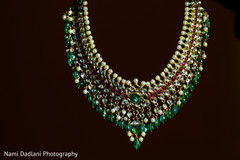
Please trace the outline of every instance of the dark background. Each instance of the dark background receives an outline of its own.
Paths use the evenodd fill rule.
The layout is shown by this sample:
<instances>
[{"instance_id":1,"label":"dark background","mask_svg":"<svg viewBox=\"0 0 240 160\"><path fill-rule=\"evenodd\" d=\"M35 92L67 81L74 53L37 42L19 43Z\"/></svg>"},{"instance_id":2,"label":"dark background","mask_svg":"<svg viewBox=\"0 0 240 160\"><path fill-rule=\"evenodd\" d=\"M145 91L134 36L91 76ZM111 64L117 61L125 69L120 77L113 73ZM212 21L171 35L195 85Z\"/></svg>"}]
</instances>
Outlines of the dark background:
<instances>
[{"instance_id":1,"label":"dark background","mask_svg":"<svg viewBox=\"0 0 240 160\"><path fill-rule=\"evenodd\" d=\"M3 150L14 151L18 150L33 151L47 150L52 151L75 151L79 153L78 160L90 159L170 159L199 160L203 159L234 160L240 159L240 107L239 103L240 89L239 81L240 75L240 42L236 36L235 20L236 16L235 12L212 0L203 1L203 5L210 15L211 21L211 38L206 52L208 57L205 63L203 73L199 84L182 110L173 119L147 135L140 149L135 151L125 132L108 121L103 119L92 109L82 93L82 90L78 90L72 77L72 72L65 57L64 26L62 15L72 6L72 0L46 0L36 1L24 0L22 1L4 1L0 7L2 12L1 21L1 90L0 133L0 155L3 156ZM147 0L149 1L139 0L123 1L117 0L89 0L90 20L93 34L98 50L113 70L126 79L132 79L137 77L141 80L150 80L162 71L175 51L182 26L184 15L184 0L167 1ZM9 158L0 158L1 159L13 159Z\"/></svg>"}]
</instances>

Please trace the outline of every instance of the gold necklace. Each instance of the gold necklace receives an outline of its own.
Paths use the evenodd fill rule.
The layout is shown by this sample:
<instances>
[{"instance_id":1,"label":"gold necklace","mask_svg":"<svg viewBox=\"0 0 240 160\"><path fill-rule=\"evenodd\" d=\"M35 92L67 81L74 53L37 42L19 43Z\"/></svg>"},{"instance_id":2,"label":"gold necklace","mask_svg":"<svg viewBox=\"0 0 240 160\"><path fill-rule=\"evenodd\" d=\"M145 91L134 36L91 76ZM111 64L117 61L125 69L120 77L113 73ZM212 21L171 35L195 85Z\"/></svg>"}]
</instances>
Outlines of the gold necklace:
<instances>
[{"instance_id":1,"label":"gold necklace","mask_svg":"<svg viewBox=\"0 0 240 160\"><path fill-rule=\"evenodd\" d=\"M112 70L106 63L96 49L93 38L91 34L88 12L87 1L79 0L74 0L73 6L63 17L65 25L66 55L68 59L68 64L73 68L73 76L78 88L83 88L83 92L86 96L91 105L103 118L107 118L122 129L126 129L127 133L135 149L139 149L148 131L152 132L156 128L165 123L166 119L171 119L179 110L187 100L191 93L199 82L199 79L203 70L203 60L207 57L203 48L208 46L207 40L209 39L209 29L210 25L209 16L205 10L201 6L201 1L194 0L190 2L186 2L185 17L181 34L178 44L177 50L163 71L149 82L145 81L139 82L137 78L132 81L124 79Z\"/></svg>"}]
</instances>

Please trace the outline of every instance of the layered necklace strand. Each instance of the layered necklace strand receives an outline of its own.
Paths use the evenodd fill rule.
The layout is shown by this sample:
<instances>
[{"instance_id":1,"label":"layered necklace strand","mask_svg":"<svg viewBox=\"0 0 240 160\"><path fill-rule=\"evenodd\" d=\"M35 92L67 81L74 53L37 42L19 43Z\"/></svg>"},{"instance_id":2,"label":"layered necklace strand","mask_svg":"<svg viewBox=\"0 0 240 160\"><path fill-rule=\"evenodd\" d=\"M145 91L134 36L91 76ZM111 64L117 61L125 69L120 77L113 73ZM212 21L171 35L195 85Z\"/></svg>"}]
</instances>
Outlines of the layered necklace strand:
<instances>
[{"instance_id":1,"label":"layered necklace strand","mask_svg":"<svg viewBox=\"0 0 240 160\"><path fill-rule=\"evenodd\" d=\"M104 118L106 118L122 129L125 129L135 149L139 148L145 137L147 132L151 132L156 128L165 123L167 119L172 119L173 116L177 114L180 108L185 104L191 93L199 82L199 79L203 70L203 62L206 57L204 47L208 46L207 40L209 39L209 29L210 25L209 16L205 10L201 6L201 1L194 0L190 2L185 2L185 17L183 22L183 26L176 51L172 58L162 72L150 81L138 81L137 77L134 81L127 80L113 71L106 63L96 49L93 38L91 34L88 12L88 1L78 0L74 0L73 5L63 16L65 24L66 55L68 59L68 63L71 67L73 71L73 76L79 89L83 88L83 92L92 107Z\"/></svg>"}]
</instances>

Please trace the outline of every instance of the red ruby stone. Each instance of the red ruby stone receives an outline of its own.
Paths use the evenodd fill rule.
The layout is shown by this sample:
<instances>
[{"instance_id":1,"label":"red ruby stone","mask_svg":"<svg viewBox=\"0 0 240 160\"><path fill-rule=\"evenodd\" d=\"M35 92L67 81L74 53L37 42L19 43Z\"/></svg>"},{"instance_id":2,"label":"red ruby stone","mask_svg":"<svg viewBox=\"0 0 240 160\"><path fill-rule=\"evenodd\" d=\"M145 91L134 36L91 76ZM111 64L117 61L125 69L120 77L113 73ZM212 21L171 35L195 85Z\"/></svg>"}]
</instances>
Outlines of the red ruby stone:
<instances>
[{"instance_id":1,"label":"red ruby stone","mask_svg":"<svg viewBox=\"0 0 240 160\"><path fill-rule=\"evenodd\" d=\"M176 79L177 78L173 76L172 79L172 81L175 81Z\"/></svg>"},{"instance_id":2,"label":"red ruby stone","mask_svg":"<svg viewBox=\"0 0 240 160\"><path fill-rule=\"evenodd\" d=\"M188 57L185 57L185 60L188 60Z\"/></svg>"},{"instance_id":3,"label":"red ruby stone","mask_svg":"<svg viewBox=\"0 0 240 160\"><path fill-rule=\"evenodd\" d=\"M182 64L185 66L186 64L185 60Z\"/></svg>"},{"instance_id":4,"label":"red ruby stone","mask_svg":"<svg viewBox=\"0 0 240 160\"><path fill-rule=\"evenodd\" d=\"M188 51L187 54L190 55L190 51Z\"/></svg>"},{"instance_id":5,"label":"red ruby stone","mask_svg":"<svg viewBox=\"0 0 240 160\"><path fill-rule=\"evenodd\" d=\"M197 26L195 23L194 25L195 29Z\"/></svg>"},{"instance_id":6,"label":"red ruby stone","mask_svg":"<svg viewBox=\"0 0 240 160\"><path fill-rule=\"evenodd\" d=\"M171 86L171 82L168 82L168 86Z\"/></svg>"},{"instance_id":7,"label":"red ruby stone","mask_svg":"<svg viewBox=\"0 0 240 160\"><path fill-rule=\"evenodd\" d=\"M154 98L154 93L152 91L150 94L151 98Z\"/></svg>"},{"instance_id":8,"label":"red ruby stone","mask_svg":"<svg viewBox=\"0 0 240 160\"><path fill-rule=\"evenodd\" d=\"M165 92L166 88L164 85L162 88Z\"/></svg>"},{"instance_id":9,"label":"red ruby stone","mask_svg":"<svg viewBox=\"0 0 240 160\"><path fill-rule=\"evenodd\" d=\"M176 72L176 75L179 76L180 75L179 72Z\"/></svg>"},{"instance_id":10,"label":"red ruby stone","mask_svg":"<svg viewBox=\"0 0 240 160\"><path fill-rule=\"evenodd\" d=\"M179 70L182 71L183 71L183 68L181 66Z\"/></svg>"},{"instance_id":11,"label":"red ruby stone","mask_svg":"<svg viewBox=\"0 0 240 160\"><path fill-rule=\"evenodd\" d=\"M157 94L161 94L161 90L157 90Z\"/></svg>"}]
</instances>

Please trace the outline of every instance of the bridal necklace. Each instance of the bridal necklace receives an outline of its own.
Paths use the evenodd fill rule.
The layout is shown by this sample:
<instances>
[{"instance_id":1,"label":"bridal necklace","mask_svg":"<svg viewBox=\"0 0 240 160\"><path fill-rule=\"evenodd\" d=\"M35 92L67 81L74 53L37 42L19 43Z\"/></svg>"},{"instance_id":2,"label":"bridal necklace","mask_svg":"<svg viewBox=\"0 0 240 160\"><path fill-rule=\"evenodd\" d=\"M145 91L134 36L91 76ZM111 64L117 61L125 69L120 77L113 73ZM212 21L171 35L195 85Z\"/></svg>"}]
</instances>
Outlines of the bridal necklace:
<instances>
[{"instance_id":1,"label":"bridal necklace","mask_svg":"<svg viewBox=\"0 0 240 160\"><path fill-rule=\"evenodd\" d=\"M93 38L91 34L88 12L88 1L78 0L74 0L73 5L63 16L65 24L66 55L68 59L68 63L71 67L73 71L73 76L78 88L82 88L84 94L91 105L102 117L107 119L120 128L126 130L127 134L135 149L138 149L146 136L147 132L151 132L156 128L165 123L167 119L172 119L173 116L176 115L186 102L194 88L199 83L199 79L203 70L203 62L206 57L204 47L208 46L207 40L209 39L209 29L210 25L209 16L201 5L201 1L195 0L185 3L185 17L183 22L183 26L176 51L167 65L162 72L150 81L139 81L136 77L133 81L127 80L113 71L106 63L96 49Z\"/></svg>"}]
</instances>

